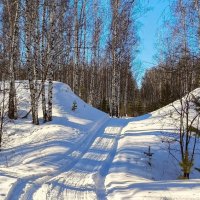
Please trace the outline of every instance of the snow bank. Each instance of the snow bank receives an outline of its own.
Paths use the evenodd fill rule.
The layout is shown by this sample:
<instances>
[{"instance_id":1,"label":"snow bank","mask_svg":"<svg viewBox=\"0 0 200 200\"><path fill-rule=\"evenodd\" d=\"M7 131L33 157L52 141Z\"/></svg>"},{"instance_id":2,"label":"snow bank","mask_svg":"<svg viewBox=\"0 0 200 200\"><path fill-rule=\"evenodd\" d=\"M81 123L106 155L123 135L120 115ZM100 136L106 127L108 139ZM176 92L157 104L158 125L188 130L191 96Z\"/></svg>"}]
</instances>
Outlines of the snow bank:
<instances>
[{"instance_id":1,"label":"snow bank","mask_svg":"<svg viewBox=\"0 0 200 200\"><path fill-rule=\"evenodd\" d=\"M177 179L181 175L181 171L179 164L169 151L168 145L165 141L166 138L176 138L177 134L177 126L176 121L172 118L178 116L174 111L174 105L178 110L180 107L180 101L177 101L172 104L158 110L140 117L133 118L124 128L120 139L118 145L117 151L105 181L105 185L108 199L188 199L200 199L200 173L195 168L200 168L200 142L198 139L194 165L190 176L191 180L187 181ZM178 142L171 145L172 149L178 149ZM200 89L196 89L192 94L199 95L200 93ZM147 155L150 146L150 152L153 154L150 160ZM174 155L178 158L180 158L180 151L176 151Z\"/></svg>"}]
</instances>

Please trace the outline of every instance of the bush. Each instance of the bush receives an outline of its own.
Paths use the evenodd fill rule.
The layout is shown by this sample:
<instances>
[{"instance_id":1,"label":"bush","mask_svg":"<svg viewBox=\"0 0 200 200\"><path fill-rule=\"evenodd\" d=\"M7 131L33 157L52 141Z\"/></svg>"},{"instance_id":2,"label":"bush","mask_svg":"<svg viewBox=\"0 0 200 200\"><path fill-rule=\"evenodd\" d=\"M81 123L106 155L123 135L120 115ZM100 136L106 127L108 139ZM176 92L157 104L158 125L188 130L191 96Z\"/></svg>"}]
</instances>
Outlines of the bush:
<instances>
[{"instance_id":1,"label":"bush","mask_svg":"<svg viewBox=\"0 0 200 200\"><path fill-rule=\"evenodd\" d=\"M72 105L72 111L75 111L77 108L77 102L75 100Z\"/></svg>"}]
</instances>

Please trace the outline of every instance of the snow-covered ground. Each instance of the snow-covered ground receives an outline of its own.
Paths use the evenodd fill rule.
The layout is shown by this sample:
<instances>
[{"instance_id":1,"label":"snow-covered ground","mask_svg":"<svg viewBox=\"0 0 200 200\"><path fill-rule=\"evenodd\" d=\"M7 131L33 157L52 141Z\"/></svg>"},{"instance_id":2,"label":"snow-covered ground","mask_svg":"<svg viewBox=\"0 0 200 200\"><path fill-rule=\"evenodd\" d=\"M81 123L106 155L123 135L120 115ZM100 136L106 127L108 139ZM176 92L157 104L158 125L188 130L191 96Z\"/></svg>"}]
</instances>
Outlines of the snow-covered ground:
<instances>
[{"instance_id":1,"label":"snow-covered ground","mask_svg":"<svg viewBox=\"0 0 200 200\"><path fill-rule=\"evenodd\" d=\"M107 199L178 199L200 199L200 173L194 169L192 172L190 181L177 180L181 172L177 161L171 156L170 156L166 145L163 141L163 137L168 136L172 130L165 125L163 125L163 122L157 114L159 113L155 113L142 116L134 119L122 130L121 137L118 143L117 151L105 180L105 185L107 192ZM200 148L198 148L196 158L195 167L200 166ZM151 161L143 152L148 152L149 145L153 154Z\"/></svg>"},{"instance_id":2,"label":"snow-covered ground","mask_svg":"<svg viewBox=\"0 0 200 200\"><path fill-rule=\"evenodd\" d=\"M181 199L200 199L200 172L194 169L195 167L200 168L200 144L198 143L194 166L189 181L181 180L177 180L181 172L177 163L173 157L169 155L166 143L162 142L165 137L173 137L175 130L173 123L166 115L172 107L168 106L157 111L137 118L119 119L111 118L106 114L90 106L74 95L68 86L58 82L54 82L54 96L53 121L48 123L37 126L31 125L31 119L21 119L14 121L10 121L7 125L7 131L4 135L4 139L3 150L0 154L0 200L30 199L41 200L49 199L53 200L62 199L66 200L81 199ZM29 110L29 95L23 83L18 88L19 104L20 112L22 115ZM153 155L150 161L144 152L148 152L149 146ZM71 111L73 101L77 102L77 110ZM197 94L200 90L196 90Z\"/></svg>"}]
</instances>

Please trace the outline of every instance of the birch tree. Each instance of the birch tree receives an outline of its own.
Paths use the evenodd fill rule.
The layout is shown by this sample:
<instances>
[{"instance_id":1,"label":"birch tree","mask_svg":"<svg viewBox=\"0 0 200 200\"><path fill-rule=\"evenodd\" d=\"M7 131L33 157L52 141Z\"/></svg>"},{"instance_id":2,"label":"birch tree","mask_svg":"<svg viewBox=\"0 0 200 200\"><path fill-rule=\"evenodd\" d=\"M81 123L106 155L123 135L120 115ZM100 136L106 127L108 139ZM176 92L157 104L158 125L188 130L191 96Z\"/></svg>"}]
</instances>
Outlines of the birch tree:
<instances>
[{"instance_id":1,"label":"birch tree","mask_svg":"<svg viewBox=\"0 0 200 200\"><path fill-rule=\"evenodd\" d=\"M55 53L56 45L56 36L57 38L56 29L56 1L51 1L49 11L50 12L49 16L50 20L49 25L49 29L48 48L48 57L49 55L48 62L48 73L47 77L48 83L48 98L47 105L48 103L47 117L48 121L51 121L52 119L52 113L53 95L53 70L55 66L56 60L56 51Z\"/></svg>"},{"instance_id":2,"label":"birch tree","mask_svg":"<svg viewBox=\"0 0 200 200\"><path fill-rule=\"evenodd\" d=\"M91 71L90 89L89 100L89 102L91 105L95 105L95 101L97 101L97 94L99 92L94 90L98 87L97 84L97 72L99 64L99 55L100 43L101 29L102 23L100 18L97 13L98 13L98 2L96 1L94 1L93 16L94 21L93 30L92 51Z\"/></svg>"},{"instance_id":3,"label":"birch tree","mask_svg":"<svg viewBox=\"0 0 200 200\"><path fill-rule=\"evenodd\" d=\"M3 75L0 85L0 152L2 148L3 139L3 135L4 129L3 131L4 127L6 118L7 109L7 106L6 99L7 101L6 94L7 96L6 91L6 81L4 79L4 75Z\"/></svg>"},{"instance_id":4,"label":"birch tree","mask_svg":"<svg viewBox=\"0 0 200 200\"><path fill-rule=\"evenodd\" d=\"M119 19L119 12L120 0L115 0L117 1L112 0L111 2L112 10L112 18L111 35L112 39L111 40L111 56L112 62L111 60L112 66L112 73L111 90L110 107L110 111L112 116L118 116L118 112L117 114L118 108L118 96L119 78L118 80L119 74L117 73L119 73L117 60L118 40L119 29L118 25Z\"/></svg>"},{"instance_id":5,"label":"birch tree","mask_svg":"<svg viewBox=\"0 0 200 200\"><path fill-rule=\"evenodd\" d=\"M87 15L87 8L88 0L83 0L82 2L81 9L81 13L80 20L81 27L80 25L81 31L80 35L79 50L81 47L81 51L79 52L83 55L79 55L81 56L81 63L82 61L80 68L80 73L79 90L79 96L82 98L84 98L84 94L85 90L84 91L85 82L84 82L86 67L87 67L86 54L87 46L86 48L87 42L87 31L88 33L87 26L88 22L87 21L89 17Z\"/></svg>"},{"instance_id":6,"label":"birch tree","mask_svg":"<svg viewBox=\"0 0 200 200\"><path fill-rule=\"evenodd\" d=\"M10 2L9 0L5 0L7 1L4 1L5 5L5 8L8 14L9 26L9 44L10 42L9 51L9 73L10 77L9 80L10 84L9 97L9 107L8 114L9 118L13 119L17 119L17 103L16 90L15 86L16 70L17 66L16 66L18 62L16 61L20 58L17 58L17 50L18 48L17 37L19 37L19 14L20 10L19 5L20 4L19 0L17 0Z\"/></svg>"},{"instance_id":7,"label":"birch tree","mask_svg":"<svg viewBox=\"0 0 200 200\"><path fill-rule=\"evenodd\" d=\"M73 75L73 91L76 93L78 93L78 77L79 61L79 20L78 15L79 17L78 12L79 14L78 9L78 0L74 0L74 58Z\"/></svg>"},{"instance_id":8,"label":"birch tree","mask_svg":"<svg viewBox=\"0 0 200 200\"><path fill-rule=\"evenodd\" d=\"M37 83L38 77L39 57L39 31L38 12L39 1L35 2L36 3L36 8L34 8L33 4L34 2L26 0L25 21L26 44L26 63L28 70L28 76L30 92L31 103L32 119L33 124L39 125L38 114L38 87Z\"/></svg>"},{"instance_id":9,"label":"birch tree","mask_svg":"<svg viewBox=\"0 0 200 200\"><path fill-rule=\"evenodd\" d=\"M120 82L122 74L121 74L123 66L129 68L131 59L126 59L131 57L133 52L131 48L136 44L134 32L132 32L132 28L133 28L131 19L132 11L134 1L122 1L118 0L116 1L111 1L112 13L111 36L110 43L111 61L112 69L112 73L110 101L110 112L112 116L118 116L120 115L121 105L122 100L121 99L121 90L122 90L121 86L121 82ZM126 64L124 63L128 63L128 65ZM126 85L125 88L127 87Z\"/></svg>"},{"instance_id":10,"label":"birch tree","mask_svg":"<svg viewBox=\"0 0 200 200\"><path fill-rule=\"evenodd\" d=\"M47 46L46 34L47 26L46 28L47 21L46 23L47 7L47 0L45 0L43 1L42 18L42 23L41 40L41 73L42 71L41 80L41 90L42 106L43 116L43 120L45 123L48 119L47 118L47 116L46 99L45 84L47 73L47 50L46 52Z\"/></svg>"}]
</instances>

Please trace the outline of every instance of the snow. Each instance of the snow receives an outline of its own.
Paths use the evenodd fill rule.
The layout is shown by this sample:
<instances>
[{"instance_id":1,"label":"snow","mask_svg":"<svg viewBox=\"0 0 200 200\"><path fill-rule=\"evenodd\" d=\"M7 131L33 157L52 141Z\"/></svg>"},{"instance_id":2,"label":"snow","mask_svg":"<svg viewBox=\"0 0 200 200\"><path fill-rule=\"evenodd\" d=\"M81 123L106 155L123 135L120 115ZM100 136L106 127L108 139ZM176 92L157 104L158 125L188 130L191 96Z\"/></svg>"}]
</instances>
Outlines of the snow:
<instances>
[{"instance_id":1,"label":"snow","mask_svg":"<svg viewBox=\"0 0 200 200\"><path fill-rule=\"evenodd\" d=\"M194 167L200 167L200 145L198 140L197 154L195 156L196 161L193 168L190 180L178 180L181 172L177 162L169 154L166 143L162 142L164 137L174 137L176 130L176 126L168 115L172 110L172 106L168 106L146 115L134 118L120 118L122 119L111 118L106 114L94 108L87 104L74 94L68 86L58 82L54 82L54 94L53 121L43 124L42 121L42 113L39 113L41 125L37 126L32 125L30 117L27 119L20 119L6 123L7 131L4 135L4 140L3 149L0 153L0 200L27 200L32 199L36 200L55 199L149 199L200 199L200 174ZM21 116L25 114L29 109L30 105L29 95L27 91L27 82L23 82L17 81L17 91ZM144 152L148 151L149 145L153 154L151 162ZM77 109L73 112L71 108L75 100L77 103ZM200 88L194 91L194 94L200 94ZM178 101L174 103L178 105Z\"/></svg>"},{"instance_id":2,"label":"snow","mask_svg":"<svg viewBox=\"0 0 200 200\"><path fill-rule=\"evenodd\" d=\"M200 199L200 173L194 170L193 171L190 178L198 178L189 180L191 181L176 180L180 174L180 170L175 160L169 155L168 151L165 147L165 144L161 142L163 135L163 130L168 130L166 124L164 126L162 121L158 117L157 119L158 112L154 112L153 115L146 115L134 119L125 126L121 134L121 138L119 141L117 151L105 180L105 184L107 191L107 199L181 199ZM149 160L147 156L143 153L148 151L148 146L151 146L151 150L154 154L152 155L151 166L148 164ZM198 154L196 158L198 161L197 166L199 166L200 155Z\"/></svg>"}]
</instances>

